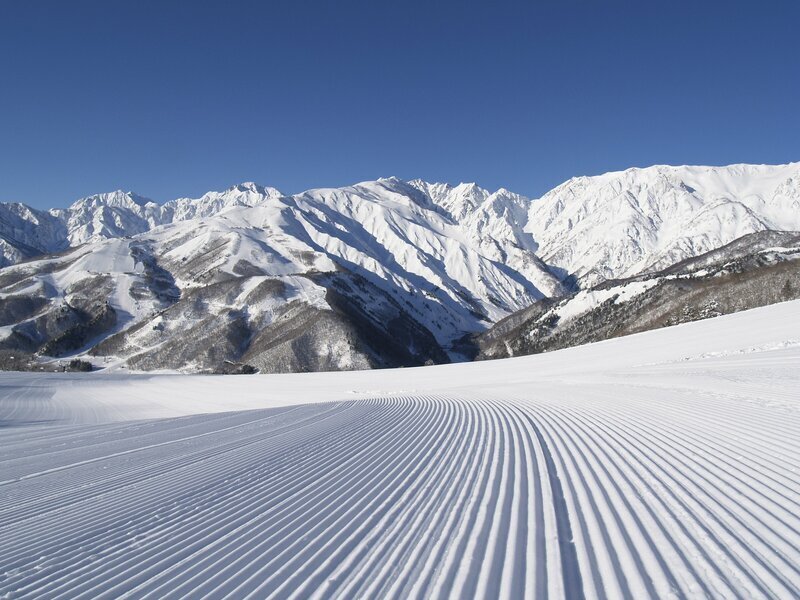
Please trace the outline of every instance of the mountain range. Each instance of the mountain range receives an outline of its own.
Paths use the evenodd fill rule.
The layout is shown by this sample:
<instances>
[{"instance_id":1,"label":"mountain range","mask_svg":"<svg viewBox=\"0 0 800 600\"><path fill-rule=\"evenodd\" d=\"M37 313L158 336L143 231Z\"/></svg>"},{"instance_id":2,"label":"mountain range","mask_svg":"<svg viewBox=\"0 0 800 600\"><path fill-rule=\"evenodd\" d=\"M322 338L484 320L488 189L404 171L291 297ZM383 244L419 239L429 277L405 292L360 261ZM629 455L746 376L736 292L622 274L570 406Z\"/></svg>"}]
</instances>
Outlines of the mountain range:
<instances>
[{"instance_id":1,"label":"mountain range","mask_svg":"<svg viewBox=\"0 0 800 600\"><path fill-rule=\"evenodd\" d=\"M252 183L159 204L131 192L119 191L82 198L66 209L36 210L22 204L0 204L0 360L7 368L30 363L30 358L82 356L94 362L144 370L235 371L245 364L265 372L348 369L446 362L473 356L475 336L519 312L622 280L654 274L759 232L800 231L800 163L775 166L681 167L657 166L571 179L536 200L502 189L492 192L473 184L452 185L391 178L291 195Z\"/></svg>"},{"instance_id":2,"label":"mountain range","mask_svg":"<svg viewBox=\"0 0 800 600\"><path fill-rule=\"evenodd\" d=\"M511 315L473 338L478 359L500 358L545 352L693 321L800 298L800 232L761 231L745 235L728 244L695 257L687 258L660 271L643 273L633 277L607 281L560 298L545 299Z\"/></svg>"}]
</instances>

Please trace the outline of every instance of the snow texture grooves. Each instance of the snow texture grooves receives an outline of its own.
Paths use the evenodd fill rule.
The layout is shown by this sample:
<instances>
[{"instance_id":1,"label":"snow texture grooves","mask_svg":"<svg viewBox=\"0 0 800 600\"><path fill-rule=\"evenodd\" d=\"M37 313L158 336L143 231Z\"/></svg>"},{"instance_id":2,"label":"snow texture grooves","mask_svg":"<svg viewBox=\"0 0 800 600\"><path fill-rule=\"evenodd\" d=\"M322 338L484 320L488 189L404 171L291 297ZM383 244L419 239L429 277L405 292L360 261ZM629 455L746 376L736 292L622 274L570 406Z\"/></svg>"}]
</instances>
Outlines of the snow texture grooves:
<instances>
[{"instance_id":1,"label":"snow texture grooves","mask_svg":"<svg viewBox=\"0 0 800 600\"><path fill-rule=\"evenodd\" d=\"M560 478L547 444L534 421L529 414L525 416L539 443L545 458L547 470L553 498L553 507L555 511L558 535L558 542L561 559L564 591L566 597L572 599L580 599L584 598L581 576L575 548L568 510Z\"/></svg>"},{"instance_id":2,"label":"snow texture grooves","mask_svg":"<svg viewBox=\"0 0 800 600\"><path fill-rule=\"evenodd\" d=\"M776 352L771 360L756 359L756 371L719 370L720 378L673 388L672 366L649 367L647 381L604 379L588 385L540 382L536 387L385 395L367 399L105 424L20 423L0 429L0 597L19 598L662 598L791 598L800 596L800 452L796 443L800 416L774 400L790 393L790 386L773 382L766 397L757 375L783 382L795 363Z\"/></svg>"}]
</instances>

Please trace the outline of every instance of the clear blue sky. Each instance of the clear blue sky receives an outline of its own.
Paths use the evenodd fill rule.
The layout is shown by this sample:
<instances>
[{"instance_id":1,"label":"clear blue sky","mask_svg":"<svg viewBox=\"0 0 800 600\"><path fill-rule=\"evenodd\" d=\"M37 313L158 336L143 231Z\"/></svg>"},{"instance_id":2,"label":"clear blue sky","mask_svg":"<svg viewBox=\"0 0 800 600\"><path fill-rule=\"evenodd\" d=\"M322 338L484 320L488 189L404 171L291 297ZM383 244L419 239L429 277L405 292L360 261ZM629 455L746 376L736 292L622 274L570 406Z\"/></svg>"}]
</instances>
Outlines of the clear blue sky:
<instances>
[{"instance_id":1,"label":"clear blue sky","mask_svg":"<svg viewBox=\"0 0 800 600\"><path fill-rule=\"evenodd\" d=\"M0 201L23 201L39 207L63 206L84 195L123 187L162 201L252 180L290 192L393 175L451 182L470 181L536 196L571 176L660 163L680 164L781 163L800 159L800 1L631 1L554 0L521 2L311 1L262 2L32 1L0 2Z\"/></svg>"}]
</instances>

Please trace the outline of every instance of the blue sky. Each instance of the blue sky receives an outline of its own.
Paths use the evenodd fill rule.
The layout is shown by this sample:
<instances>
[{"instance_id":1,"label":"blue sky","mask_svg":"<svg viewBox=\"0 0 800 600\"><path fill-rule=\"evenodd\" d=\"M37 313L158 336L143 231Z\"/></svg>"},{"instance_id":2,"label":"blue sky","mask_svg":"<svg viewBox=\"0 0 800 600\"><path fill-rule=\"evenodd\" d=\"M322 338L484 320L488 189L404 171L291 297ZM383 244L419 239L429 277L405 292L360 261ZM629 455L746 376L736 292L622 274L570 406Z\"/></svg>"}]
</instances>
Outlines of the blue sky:
<instances>
[{"instance_id":1,"label":"blue sky","mask_svg":"<svg viewBox=\"0 0 800 600\"><path fill-rule=\"evenodd\" d=\"M655 164L784 163L800 159L800 3L793 0L750 2L618 1L440 2L174 2L31 2L0 2L0 201L22 201L39 207L64 206L83 195L122 188L162 201L252 180L290 192L392 175L450 182L469 181L537 196L571 176Z\"/></svg>"}]
</instances>

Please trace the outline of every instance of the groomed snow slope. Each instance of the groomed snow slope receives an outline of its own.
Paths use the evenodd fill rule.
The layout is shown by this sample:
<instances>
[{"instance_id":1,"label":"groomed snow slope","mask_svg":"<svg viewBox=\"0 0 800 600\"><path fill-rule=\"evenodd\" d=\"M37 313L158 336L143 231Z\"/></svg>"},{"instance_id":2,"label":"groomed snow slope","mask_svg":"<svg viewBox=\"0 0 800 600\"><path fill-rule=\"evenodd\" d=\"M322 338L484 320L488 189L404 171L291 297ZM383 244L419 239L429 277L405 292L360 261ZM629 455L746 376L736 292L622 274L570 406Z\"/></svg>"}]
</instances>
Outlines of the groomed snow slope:
<instances>
[{"instance_id":1,"label":"groomed snow slope","mask_svg":"<svg viewBox=\"0 0 800 600\"><path fill-rule=\"evenodd\" d=\"M559 352L500 361L389 371L241 377L136 376L1 374L0 387L0 594L29 598L170 597L553 597L586 598L704 597L793 598L800 593L800 300Z\"/></svg>"}]
</instances>

